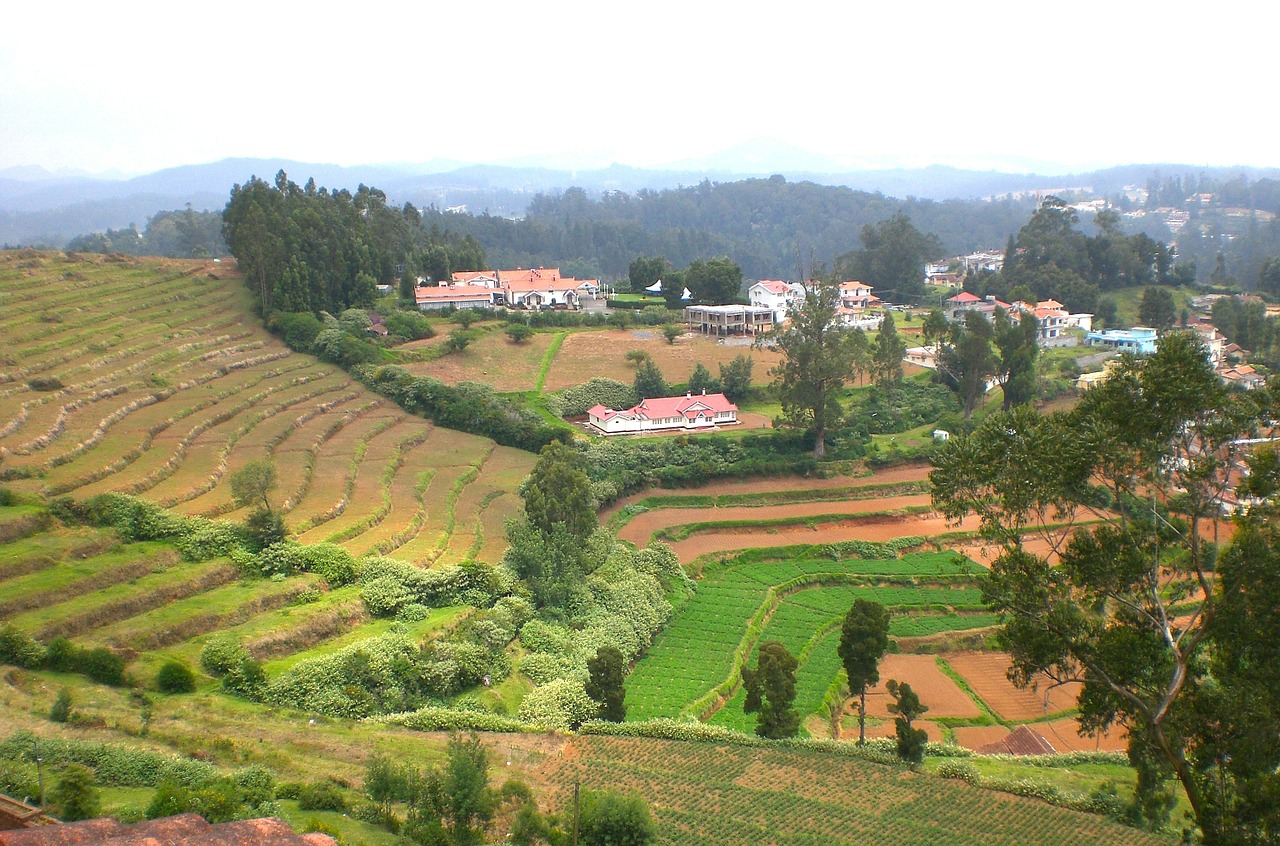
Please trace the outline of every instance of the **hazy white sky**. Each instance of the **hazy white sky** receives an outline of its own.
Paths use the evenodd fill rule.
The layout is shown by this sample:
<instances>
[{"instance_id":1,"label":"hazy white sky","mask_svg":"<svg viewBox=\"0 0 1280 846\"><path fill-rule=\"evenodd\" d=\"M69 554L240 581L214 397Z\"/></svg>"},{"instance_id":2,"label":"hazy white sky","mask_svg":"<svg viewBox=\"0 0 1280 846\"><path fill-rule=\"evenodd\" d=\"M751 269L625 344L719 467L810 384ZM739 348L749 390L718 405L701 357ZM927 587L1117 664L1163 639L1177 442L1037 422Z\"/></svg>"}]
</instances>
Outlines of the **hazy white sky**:
<instances>
[{"instance_id":1,"label":"hazy white sky","mask_svg":"<svg viewBox=\"0 0 1280 846\"><path fill-rule=\"evenodd\" d=\"M0 168L16 165L138 172L235 156L278 157L325 163L423 162L437 158L492 162L552 154L585 167L616 161L643 167L703 156L753 138L772 137L852 167L940 165L1046 171L1135 163L1280 166L1280 114L1274 41L1280 17L1275 2L956 2L656 2L642 3L439 0L414 3L283 4L259 2L94 4L26 1L0 18Z\"/></svg>"}]
</instances>

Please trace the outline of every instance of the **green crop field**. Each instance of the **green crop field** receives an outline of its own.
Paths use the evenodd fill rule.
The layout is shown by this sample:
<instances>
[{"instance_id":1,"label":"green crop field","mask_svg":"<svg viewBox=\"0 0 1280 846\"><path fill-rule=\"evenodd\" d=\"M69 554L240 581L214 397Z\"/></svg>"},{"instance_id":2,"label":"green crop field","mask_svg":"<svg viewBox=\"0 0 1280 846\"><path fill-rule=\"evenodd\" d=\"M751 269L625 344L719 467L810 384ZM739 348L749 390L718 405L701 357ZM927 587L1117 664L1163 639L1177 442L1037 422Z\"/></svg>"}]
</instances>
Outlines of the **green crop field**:
<instances>
[{"instance_id":1,"label":"green crop field","mask_svg":"<svg viewBox=\"0 0 1280 846\"><path fill-rule=\"evenodd\" d=\"M638 720L681 715L718 685L733 689L740 662L762 640L781 640L793 654L799 654L828 627L839 622L855 598L873 599L896 612L910 611L914 621L932 620L938 631L972 628L970 616L954 613L981 609L981 595L966 575L977 565L951 553L913 553L896 559L872 559L761 561L723 566L705 574L696 592L659 636L628 678L628 718ZM835 652L833 643L822 640L831 650L815 649L815 656L830 673L809 669L803 703L819 702L834 679L837 667L820 656ZM929 584L928 578L959 579L955 584ZM918 578L922 584L889 581Z\"/></svg>"}]
</instances>

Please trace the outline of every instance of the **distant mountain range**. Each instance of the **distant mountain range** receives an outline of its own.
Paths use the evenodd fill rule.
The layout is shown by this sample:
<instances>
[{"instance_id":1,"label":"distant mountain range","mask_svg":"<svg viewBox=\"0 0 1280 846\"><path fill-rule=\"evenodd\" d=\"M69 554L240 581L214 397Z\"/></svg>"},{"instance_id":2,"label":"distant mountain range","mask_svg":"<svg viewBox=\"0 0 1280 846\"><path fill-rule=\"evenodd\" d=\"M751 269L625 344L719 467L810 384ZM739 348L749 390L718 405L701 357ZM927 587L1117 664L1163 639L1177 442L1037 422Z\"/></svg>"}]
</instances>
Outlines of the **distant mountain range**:
<instances>
[{"instance_id":1,"label":"distant mountain range","mask_svg":"<svg viewBox=\"0 0 1280 846\"><path fill-rule=\"evenodd\" d=\"M968 170L943 166L842 171L828 159L774 142L760 141L736 147L714 157L678 162L660 169L642 169L619 164L581 170L564 167L564 159L485 165L437 160L419 164L384 164L347 167L279 159L233 158L207 164L181 166L129 178L20 167L0 170L0 244L62 247L73 236L136 224L141 228L156 211L175 209L216 210L225 206L232 186L256 176L270 181L280 169L300 184L313 177L319 187L354 189L362 183L385 191L391 203L519 217L537 193L556 193L577 186L594 196L613 191L632 193L644 189L656 191L704 181L725 182L781 174L789 181L809 181L902 197L938 200L982 198L1017 193L1078 187L1109 195L1130 184L1144 185L1149 177L1183 174L1243 175L1250 179L1280 178L1280 169L1204 168L1182 165L1131 165L1086 173L1045 175Z\"/></svg>"}]
</instances>

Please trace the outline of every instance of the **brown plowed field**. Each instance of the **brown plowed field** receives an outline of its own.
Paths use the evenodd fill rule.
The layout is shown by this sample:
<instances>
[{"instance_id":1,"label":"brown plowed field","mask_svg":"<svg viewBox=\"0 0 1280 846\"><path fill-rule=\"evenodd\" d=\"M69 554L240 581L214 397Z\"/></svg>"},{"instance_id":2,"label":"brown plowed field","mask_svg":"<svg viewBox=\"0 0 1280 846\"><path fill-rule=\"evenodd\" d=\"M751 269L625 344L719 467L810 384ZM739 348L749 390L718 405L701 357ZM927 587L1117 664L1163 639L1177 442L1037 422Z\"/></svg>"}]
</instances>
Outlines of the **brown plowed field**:
<instances>
[{"instance_id":1,"label":"brown plowed field","mask_svg":"<svg viewBox=\"0 0 1280 846\"><path fill-rule=\"evenodd\" d=\"M975 531L978 527L978 521L971 517L958 526L951 525L940 515L932 513L920 515L857 518L837 523L824 524L811 529L803 526L762 529L737 529L700 532L689 538L670 544L682 562L690 562L704 554L752 548L841 542L849 540L862 540L882 542L902 537L921 535L935 535L954 530Z\"/></svg>"},{"instance_id":2,"label":"brown plowed field","mask_svg":"<svg viewBox=\"0 0 1280 846\"><path fill-rule=\"evenodd\" d=\"M929 717L979 718L983 712L962 689L938 667L935 656L931 655L889 654L879 664L880 682L867 693L867 714L885 719L892 716L888 710L891 698L885 689L889 679L908 684L928 709Z\"/></svg>"},{"instance_id":3,"label":"brown plowed field","mask_svg":"<svg viewBox=\"0 0 1280 846\"><path fill-rule=\"evenodd\" d=\"M1001 719L1013 722L1023 722L1039 719L1048 714L1058 713L1075 707L1080 685L1072 684L1046 689L1051 682L1046 678L1037 690L1015 688L1006 675L1011 660L1005 653L985 653L956 653L945 656L945 660L970 686L974 691ZM1046 709L1046 693L1048 702Z\"/></svg>"},{"instance_id":4,"label":"brown plowed field","mask_svg":"<svg viewBox=\"0 0 1280 846\"><path fill-rule=\"evenodd\" d=\"M953 729L957 745L970 750L975 750L992 743L1002 740L1012 733L1009 729L1001 725L991 725L987 726L979 726L957 727ZM1033 729L1043 733L1041 726L1032 726Z\"/></svg>"},{"instance_id":5,"label":"brown plowed field","mask_svg":"<svg viewBox=\"0 0 1280 846\"><path fill-rule=\"evenodd\" d=\"M896 727L892 717L878 718L873 722L869 712L866 730L866 737L870 739L881 738L896 738ZM939 743L944 742L945 736L941 727L938 723L925 719L913 721L912 727L925 730L929 741ZM856 742L858 737L857 714L856 707L846 719L841 731L841 740ZM870 699L868 703L870 713Z\"/></svg>"},{"instance_id":6,"label":"brown plowed field","mask_svg":"<svg viewBox=\"0 0 1280 846\"><path fill-rule=\"evenodd\" d=\"M810 517L838 514L864 514L931 505L930 494L913 494L903 496L847 501L826 501L752 507L738 506L721 508L661 509L640 514L631 520L618 534L619 538L630 541L640 546L646 545L654 532L669 526L709 521L766 520L791 519L801 522ZM708 532L719 531L711 528Z\"/></svg>"},{"instance_id":7,"label":"brown plowed field","mask_svg":"<svg viewBox=\"0 0 1280 846\"><path fill-rule=\"evenodd\" d=\"M1094 735L1080 736L1078 732L1078 722L1075 717L1046 723L1034 724L1030 727L1041 733L1054 747L1058 752L1079 751L1125 751L1127 743L1124 729L1116 726L1112 727L1100 737Z\"/></svg>"}]
</instances>

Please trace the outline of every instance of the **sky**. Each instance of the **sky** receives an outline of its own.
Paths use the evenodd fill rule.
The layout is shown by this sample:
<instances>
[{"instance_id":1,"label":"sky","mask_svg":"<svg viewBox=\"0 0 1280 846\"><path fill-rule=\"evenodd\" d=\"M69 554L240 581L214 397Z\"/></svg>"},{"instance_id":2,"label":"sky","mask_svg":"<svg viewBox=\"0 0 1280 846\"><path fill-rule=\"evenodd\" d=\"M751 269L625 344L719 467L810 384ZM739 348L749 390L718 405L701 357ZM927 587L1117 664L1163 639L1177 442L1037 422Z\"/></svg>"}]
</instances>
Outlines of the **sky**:
<instances>
[{"instance_id":1,"label":"sky","mask_svg":"<svg viewBox=\"0 0 1280 846\"><path fill-rule=\"evenodd\" d=\"M656 0L644 3L437 0L433 2L310 4L305 14L290 4L233 1L218 3L30 3L5 12L0 30L0 168L23 166L134 174L233 157L270 157L345 165L434 161L510 163L553 156L558 166L588 168L616 162L644 168L697 159L754 139L775 139L850 169L940 165L1019 172L1062 173L1130 163L1280 167L1274 36L1280 29L1280 7L1274 3L1115 0L1049 4L1017 2L736 3Z\"/></svg>"}]
</instances>

